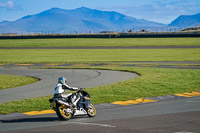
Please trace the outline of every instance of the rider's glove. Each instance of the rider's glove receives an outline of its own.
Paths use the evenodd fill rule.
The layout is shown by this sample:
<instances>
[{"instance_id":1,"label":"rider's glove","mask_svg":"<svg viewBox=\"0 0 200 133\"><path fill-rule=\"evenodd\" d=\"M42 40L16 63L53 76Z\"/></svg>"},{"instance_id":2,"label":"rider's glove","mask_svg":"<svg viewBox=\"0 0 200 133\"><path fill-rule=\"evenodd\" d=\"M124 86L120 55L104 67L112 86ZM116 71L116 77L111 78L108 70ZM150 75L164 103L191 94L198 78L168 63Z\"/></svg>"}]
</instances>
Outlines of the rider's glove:
<instances>
[{"instance_id":1,"label":"rider's glove","mask_svg":"<svg viewBox=\"0 0 200 133\"><path fill-rule=\"evenodd\" d=\"M85 88L79 88L80 92L81 91Z\"/></svg>"}]
</instances>

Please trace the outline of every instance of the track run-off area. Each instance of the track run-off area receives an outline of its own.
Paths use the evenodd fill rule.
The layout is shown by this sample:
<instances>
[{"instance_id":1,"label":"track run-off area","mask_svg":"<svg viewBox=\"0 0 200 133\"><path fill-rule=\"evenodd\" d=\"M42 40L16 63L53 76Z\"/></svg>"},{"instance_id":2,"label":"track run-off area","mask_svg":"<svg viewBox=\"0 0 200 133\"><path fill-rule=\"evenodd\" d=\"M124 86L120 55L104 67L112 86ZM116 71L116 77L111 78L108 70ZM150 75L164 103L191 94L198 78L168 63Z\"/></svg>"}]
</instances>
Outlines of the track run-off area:
<instances>
[{"instance_id":1,"label":"track run-off area","mask_svg":"<svg viewBox=\"0 0 200 133\"><path fill-rule=\"evenodd\" d=\"M10 132L8 133L23 132L33 133L36 132L63 132L67 131L70 132L95 132L99 133L104 132L112 133L117 132L131 132L152 133L156 132L163 133L167 132L172 133L198 133L200 130L199 126L200 120L199 118L200 114L200 92L196 92L189 94L180 94L154 98L150 99L139 99L127 101L118 101L114 103L108 103L96 105L97 111L97 116L94 118L89 118L86 116L78 116L68 121L60 121L54 111L41 113L43 111L37 112L35 114L23 113L25 114L16 113L0 116L0 132ZM12 68L6 68L0 67L0 74L20 75L39 78L39 82L33 84L20 87L3 90L0 91L1 103L19 99L17 100L53 94L52 93L53 88L57 81L55 79L61 75L63 76L68 75L69 85L86 88L104 85L129 79L138 77L138 75L133 73L116 71L100 70L69 69L30 69L26 67Z\"/></svg>"},{"instance_id":2,"label":"track run-off area","mask_svg":"<svg viewBox=\"0 0 200 133\"><path fill-rule=\"evenodd\" d=\"M80 132L84 133L88 132L101 133L113 133L117 132L122 133L131 133L135 132L142 133L200 133L199 123L200 125L200 93L198 92L177 94L160 97L149 98L147 99L139 98L135 100L123 101L117 101L113 103L109 103L94 105L97 109L97 116L93 118L89 118L86 116L78 116L68 121L60 121L54 112L32 115L28 114L16 113L0 116L0 132L7 132L11 133L22 132L32 133L37 132ZM77 66L81 64L39 64L16 64L2 63L0 69L0 74L4 74L34 77L40 79L37 83L19 87L2 90L0 92L0 103L36 97L51 95L53 92L53 87L57 82L57 78L61 76L67 76L70 85L85 88L100 86L127 80L140 76L134 73L117 71L99 70L73 69L30 69L26 67L43 66ZM142 62L143 64L127 64L118 65L119 68L120 66L127 67L149 67L185 69L200 69L199 66L200 62L163 62L160 64L176 64L174 65L154 65L155 62L152 63ZM180 48L200 48L199 46L195 47L177 47ZM174 49L175 47L166 46L166 48ZM90 64L91 67L97 64ZM150 48L155 49L155 46ZM23 49L29 49L28 47ZM185 63L186 65L181 65ZM106 66L105 64L101 66Z\"/></svg>"},{"instance_id":3,"label":"track run-off area","mask_svg":"<svg viewBox=\"0 0 200 133\"><path fill-rule=\"evenodd\" d=\"M70 47L0 47L0 49L187 49L200 48L200 46L99 46L93 47L89 46L85 47L72 47L68 46Z\"/></svg>"},{"instance_id":4,"label":"track run-off area","mask_svg":"<svg viewBox=\"0 0 200 133\"><path fill-rule=\"evenodd\" d=\"M70 86L74 86L82 88L89 88L94 87L101 86L117 82L124 81L129 79L138 77L140 75L138 75L134 73L115 71L101 70L95 70L73 69L29 69L25 67L17 68L6 68L0 67L0 74L4 74L13 75L23 76L34 77L40 79L40 81L36 83L24 86L13 88L2 90L0 90L0 98L1 96L0 103L2 103L17 100L26 99L35 97L46 96L53 94L53 89L57 83L57 79L62 76L67 77L68 83Z\"/></svg>"}]
</instances>

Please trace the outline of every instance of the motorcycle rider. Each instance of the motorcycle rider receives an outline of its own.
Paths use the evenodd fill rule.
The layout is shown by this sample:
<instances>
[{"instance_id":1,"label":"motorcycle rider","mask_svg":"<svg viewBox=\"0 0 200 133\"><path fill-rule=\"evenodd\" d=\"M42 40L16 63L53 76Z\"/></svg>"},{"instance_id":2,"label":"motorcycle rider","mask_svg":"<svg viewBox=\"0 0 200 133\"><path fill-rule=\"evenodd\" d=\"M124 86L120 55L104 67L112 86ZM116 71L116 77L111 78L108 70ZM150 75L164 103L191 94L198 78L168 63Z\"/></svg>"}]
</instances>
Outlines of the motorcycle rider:
<instances>
[{"instance_id":1,"label":"motorcycle rider","mask_svg":"<svg viewBox=\"0 0 200 133\"><path fill-rule=\"evenodd\" d=\"M56 86L54 90L54 96L64 98L62 97L66 98L70 98L69 99L72 104L72 105L76 106L76 103L79 101L76 99L80 99L73 93L71 93L67 95L63 94L65 91L65 90L69 90L74 91L80 90L80 88L74 87L69 87L71 86L67 85L67 81L65 77L59 77L58 80L58 84L56 84Z\"/></svg>"}]
</instances>

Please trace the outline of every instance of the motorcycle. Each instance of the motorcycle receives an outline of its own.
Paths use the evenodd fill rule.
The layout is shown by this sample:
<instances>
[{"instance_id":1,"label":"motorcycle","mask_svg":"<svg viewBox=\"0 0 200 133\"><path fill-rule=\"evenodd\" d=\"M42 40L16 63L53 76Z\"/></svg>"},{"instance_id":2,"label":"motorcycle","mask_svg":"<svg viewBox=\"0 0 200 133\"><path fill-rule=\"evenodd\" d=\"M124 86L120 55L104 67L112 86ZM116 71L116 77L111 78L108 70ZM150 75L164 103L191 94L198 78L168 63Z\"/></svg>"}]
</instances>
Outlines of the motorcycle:
<instances>
[{"instance_id":1,"label":"motorcycle","mask_svg":"<svg viewBox=\"0 0 200 133\"><path fill-rule=\"evenodd\" d=\"M82 115L87 115L90 117L94 117L96 114L96 110L94 106L90 101L90 97L89 93L86 92L81 89L74 93L71 93L67 95L63 94L56 95L55 94L53 98L49 99L49 101L51 104L51 109L53 109L56 113L58 117L62 120L68 120L72 118L73 116Z\"/></svg>"}]
</instances>

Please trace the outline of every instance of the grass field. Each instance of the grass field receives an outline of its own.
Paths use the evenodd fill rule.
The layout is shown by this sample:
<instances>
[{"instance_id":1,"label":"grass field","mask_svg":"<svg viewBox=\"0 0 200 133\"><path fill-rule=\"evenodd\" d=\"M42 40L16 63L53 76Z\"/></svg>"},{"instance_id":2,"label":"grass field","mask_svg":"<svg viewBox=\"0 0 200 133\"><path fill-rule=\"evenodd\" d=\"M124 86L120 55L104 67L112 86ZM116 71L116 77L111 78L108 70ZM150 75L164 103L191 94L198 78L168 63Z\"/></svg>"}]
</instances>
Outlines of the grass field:
<instances>
[{"instance_id":1,"label":"grass field","mask_svg":"<svg viewBox=\"0 0 200 133\"><path fill-rule=\"evenodd\" d=\"M93 104L108 103L121 100L126 100L151 97L162 96L179 93L198 91L200 90L200 79L199 81L200 70L171 69L159 68L146 68L126 67L87 67L87 68L118 70L141 73L140 77L123 82L121 82L105 86L88 89L86 90L90 93ZM53 96L48 96L44 97L30 99L17 101L6 103L0 104L0 114L5 114L15 112L24 112L38 110L44 110L49 109L49 104L48 100Z\"/></svg>"},{"instance_id":2,"label":"grass field","mask_svg":"<svg viewBox=\"0 0 200 133\"><path fill-rule=\"evenodd\" d=\"M183 46L187 45L190 46L195 46L200 45L200 38L124 38L110 39L106 39L86 38L74 38L72 39L14 39L16 40L10 39L4 40L0 40L0 47L67 47L71 46L80 47L99 46L166 46L170 45Z\"/></svg>"},{"instance_id":3,"label":"grass field","mask_svg":"<svg viewBox=\"0 0 200 133\"><path fill-rule=\"evenodd\" d=\"M126 67L111 66L105 67L84 67L91 69L100 69L119 70L139 73L142 75L138 78L101 87L92 88L86 90L91 94L93 103L95 104L104 103L122 100L127 100L139 98L162 96L172 94L196 91L200 91L200 70L184 69L149 68ZM200 61L200 49L122 49L95 49L91 50L87 49L82 50L80 49L69 50L65 49L61 50L40 49L34 50L22 50L7 49L3 50L0 50L0 63L92 63L105 62L109 64L114 61L119 61L123 62L128 61ZM189 45L200 45L200 38L134 38L130 39L46 39L4 40L0 40L0 47L39 47L72 46L80 46L84 47L91 46L157 46L176 45L180 46ZM0 114L3 114L15 112L25 112L29 111L49 109L49 104L48 100L52 96L42 97L0 104ZM4 78L0 78L1 81Z\"/></svg>"},{"instance_id":4,"label":"grass field","mask_svg":"<svg viewBox=\"0 0 200 133\"><path fill-rule=\"evenodd\" d=\"M11 50L0 50L0 63L80 63L101 62L122 61L200 61L200 49L137 49L99 49L87 50L89 49L79 50L75 49L69 50L66 49L62 50L48 50L44 49L34 50L13 50L9 49Z\"/></svg>"},{"instance_id":5,"label":"grass field","mask_svg":"<svg viewBox=\"0 0 200 133\"><path fill-rule=\"evenodd\" d=\"M6 75L0 75L0 90L10 88L21 86L34 83L38 81L38 79L29 77L22 76Z\"/></svg>"}]
</instances>

